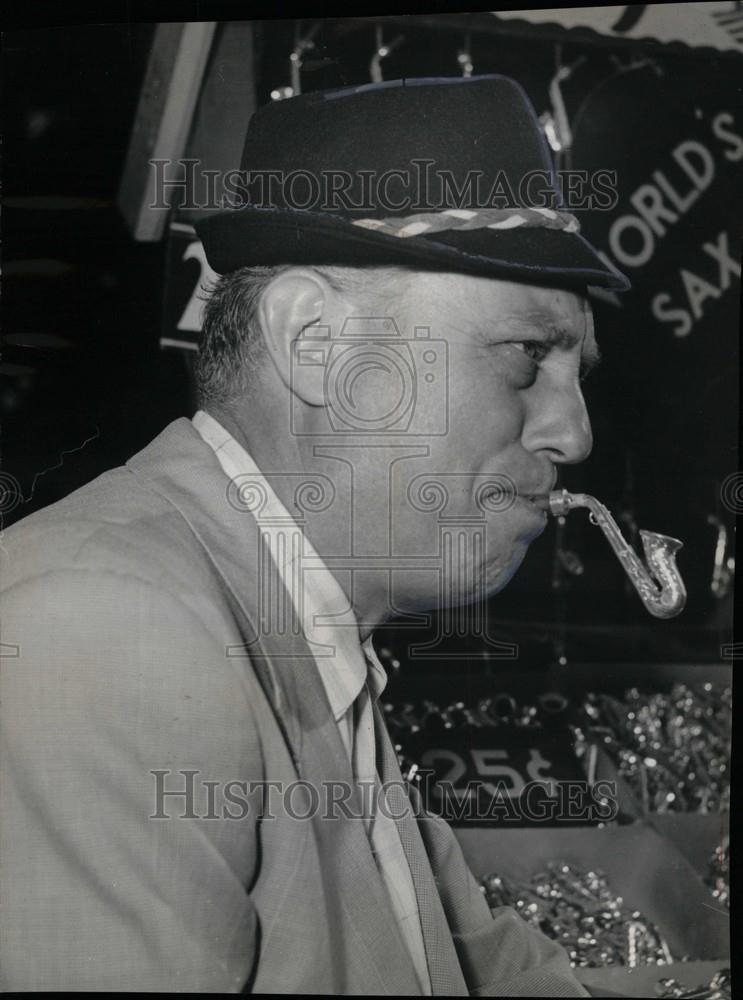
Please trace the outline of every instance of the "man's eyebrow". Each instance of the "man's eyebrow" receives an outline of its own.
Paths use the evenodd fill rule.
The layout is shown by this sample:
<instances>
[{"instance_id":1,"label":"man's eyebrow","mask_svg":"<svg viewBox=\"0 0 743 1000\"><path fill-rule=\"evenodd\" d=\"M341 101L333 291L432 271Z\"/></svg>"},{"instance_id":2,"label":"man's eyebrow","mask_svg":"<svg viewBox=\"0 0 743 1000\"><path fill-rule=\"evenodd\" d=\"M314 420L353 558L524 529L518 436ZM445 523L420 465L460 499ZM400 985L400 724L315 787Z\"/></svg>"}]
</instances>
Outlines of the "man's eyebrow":
<instances>
[{"instance_id":1,"label":"man's eyebrow","mask_svg":"<svg viewBox=\"0 0 743 1000\"><path fill-rule=\"evenodd\" d=\"M551 346L564 350L570 350L579 344L581 339L577 334L570 330L564 328L552 326L547 328L543 327L545 334L545 342ZM602 357L596 341L593 339L589 341L584 340L580 360L580 379L585 378L601 363Z\"/></svg>"},{"instance_id":2,"label":"man's eyebrow","mask_svg":"<svg viewBox=\"0 0 743 1000\"><path fill-rule=\"evenodd\" d=\"M505 318L498 326L505 332L526 338L536 332L541 333L543 344L562 350L569 350L577 346L581 340L580 335L569 328L561 325L540 313L524 316ZM594 338L590 342L584 341L580 363L580 377L584 378L600 364L602 357Z\"/></svg>"},{"instance_id":3,"label":"man's eyebrow","mask_svg":"<svg viewBox=\"0 0 743 1000\"><path fill-rule=\"evenodd\" d=\"M545 317L541 314L524 316L504 318L496 324L497 328L508 334L520 336L525 338L537 332L541 334L545 342L550 346L565 350L569 350L580 344L581 336L573 330ZM584 351L591 356L595 354L598 361L598 349L594 343Z\"/></svg>"}]
</instances>

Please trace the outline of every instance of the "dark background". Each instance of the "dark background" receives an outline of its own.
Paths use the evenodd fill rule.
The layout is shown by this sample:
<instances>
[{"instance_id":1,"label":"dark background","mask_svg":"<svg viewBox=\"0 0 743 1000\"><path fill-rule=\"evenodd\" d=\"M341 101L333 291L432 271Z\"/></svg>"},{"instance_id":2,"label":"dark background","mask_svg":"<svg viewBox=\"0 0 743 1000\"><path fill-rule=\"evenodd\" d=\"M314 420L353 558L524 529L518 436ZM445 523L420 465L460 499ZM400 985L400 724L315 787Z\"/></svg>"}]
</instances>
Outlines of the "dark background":
<instances>
[{"instance_id":1,"label":"dark background","mask_svg":"<svg viewBox=\"0 0 743 1000\"><path fill-rule=\"evenodd\" d=\"M0 396L3 470L19 482L23 497L5 516L6 525L65 495L143 447L169 420L193 413L187 356L158 347L164 324L166 241L147 245L133 242L116 207L116 195L155 24L124 23L12 29L4 36L3 343ZM490 604L491 634L519 644L521 665L541 666L563 657L570 662L720 662L720 643L732 642L732 589L720 600L709 591L716 533L706 518L714 514L733 532L735 516L720 500L721 483L737 469L739 282L706 307L690 336L680 339L653 317L648 303L660 289L679 299L678 267L699 271L700 244L727 227L733 252L740 261L741 165L719 161L714 184L662 241L648 266L629 273L635 286L621 307L600 301L595 304L597 332L606 362L584 386L596 436L593 455L581 468L569 469L563 485L592 493L619 515L629 511L639 526L677 536L686 542L679 560L690 593L686 612L673 622L649 618L602 536L580 513L572 515L560 540L553 524L536 543L513 584ZM500 72L520 80L539 113L550 109L548 85L558 65L584 60L563 89L569 114L577 120L571 166L618 170L621 212L633 190L669 163L670 150L683 138L707 139L710 118L721 111L732 113L742 135L741 58L538 31L480 31L484 15L385 21L385 39L404 34L404 41L384 65L385 76L458 76L457 52L467 44L477 73ZM321 22L303 89L368 82L376 21L335 17ZM295 20L255 22L256 92L259 105L289 80L288 56L294 44ZM582 217L585 234L602 249L614 215ZM584 573L572 577L561 569L556 543L579 554ZM410 634L393 630L383 641L404 661ZM481 664L482 643L476 637L455 645ZM412 668L431 673L447 668L439 661Z\"/></svg>"}]
</instances>

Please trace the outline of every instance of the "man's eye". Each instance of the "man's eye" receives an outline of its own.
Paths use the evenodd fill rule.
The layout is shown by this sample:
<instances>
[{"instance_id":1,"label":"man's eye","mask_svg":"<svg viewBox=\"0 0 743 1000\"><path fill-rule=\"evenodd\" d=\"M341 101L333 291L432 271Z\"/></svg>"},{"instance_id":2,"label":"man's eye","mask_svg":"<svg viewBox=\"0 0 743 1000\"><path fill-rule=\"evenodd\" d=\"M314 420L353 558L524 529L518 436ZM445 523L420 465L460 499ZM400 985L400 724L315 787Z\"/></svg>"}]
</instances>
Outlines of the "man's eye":
<instances>
[{"instance_id":1,"label":"man's eye","mask_svg":"<svg viewBox=\"0 0 743 1000\"><path fill-rule=\"evenodd\" d=\"M541 362L546 357L550 350L549 345L536 341L526 341L524 342L514 342L514 346L523 351L530 358L537 363Z\"/></svg>"}]
</instances>

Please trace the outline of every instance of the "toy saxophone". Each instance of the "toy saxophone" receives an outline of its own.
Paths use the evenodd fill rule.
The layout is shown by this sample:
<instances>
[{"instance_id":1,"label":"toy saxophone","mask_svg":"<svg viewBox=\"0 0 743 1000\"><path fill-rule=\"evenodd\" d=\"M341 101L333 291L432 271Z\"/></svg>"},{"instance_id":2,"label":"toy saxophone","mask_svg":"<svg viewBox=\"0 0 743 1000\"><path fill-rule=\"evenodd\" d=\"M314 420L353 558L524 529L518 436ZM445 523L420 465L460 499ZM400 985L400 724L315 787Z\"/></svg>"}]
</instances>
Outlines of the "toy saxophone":
<instances>
[{"instance_id":1,"label":"toy saxophone","mask_svg":"<svg viewBox=\"0 0 743 1000\"><path fill-rule=\"evenodd\" d=\"M623 536L616 522L607 508L593 497L582 493L571 494L566 490L557 490L540 499L544 507L555 517L563 516L576 508L587 508L590 512L590 520L602 530L649 613L663 619L675 617L683 610L686 600L686 589L676 563L676 553L682 548L682 542L675 538L644 530L639 531L647 562L647 568Z\"/></svg>"}]
</instances>

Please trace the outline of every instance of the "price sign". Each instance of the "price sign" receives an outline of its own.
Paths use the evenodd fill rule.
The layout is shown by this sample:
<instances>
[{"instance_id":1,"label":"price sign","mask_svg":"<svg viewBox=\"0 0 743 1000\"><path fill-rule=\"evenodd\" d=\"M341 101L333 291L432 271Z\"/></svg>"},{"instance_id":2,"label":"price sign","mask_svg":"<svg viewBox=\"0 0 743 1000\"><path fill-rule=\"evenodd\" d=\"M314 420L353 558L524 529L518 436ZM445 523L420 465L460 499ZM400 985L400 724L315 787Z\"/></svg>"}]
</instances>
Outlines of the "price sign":
<instances>
[{"instance_id":1,"label":"price sign","mask_svg":"<svg viewBox=\"0 0 743 1000\"><path fill-rule=\"evenodd\" d=\"M163 321L160 342L161 348L193 351L197 351L202 323L202 313L207 289L211 288L218 277L208 264L203 246L191 224L172 222L168 234L167 267Z\"/></svg>"},{"instance_id":2,"label":"price sign","mask_svg":"<svg viewBox=\"0 0 743 1000\"><path fill-rule=\"evenodd\" d=\"M612 818L615 811L610 782L598 782L589 786L569 734L563 731L527 730L518 728L496 727L465 733L447 732L435 738L418 736L405 747L406 754L419 763L418 780L427 808L456 825L533 825L579 825L604 822Z\"/></svg>"}]
</instances>

